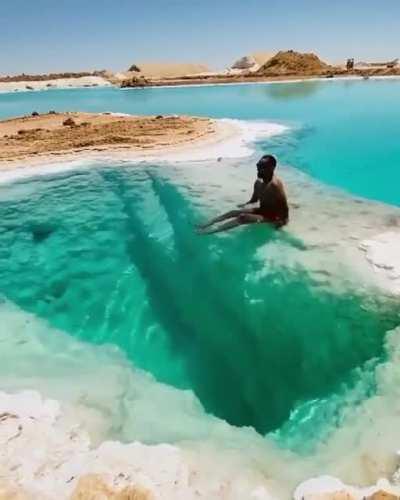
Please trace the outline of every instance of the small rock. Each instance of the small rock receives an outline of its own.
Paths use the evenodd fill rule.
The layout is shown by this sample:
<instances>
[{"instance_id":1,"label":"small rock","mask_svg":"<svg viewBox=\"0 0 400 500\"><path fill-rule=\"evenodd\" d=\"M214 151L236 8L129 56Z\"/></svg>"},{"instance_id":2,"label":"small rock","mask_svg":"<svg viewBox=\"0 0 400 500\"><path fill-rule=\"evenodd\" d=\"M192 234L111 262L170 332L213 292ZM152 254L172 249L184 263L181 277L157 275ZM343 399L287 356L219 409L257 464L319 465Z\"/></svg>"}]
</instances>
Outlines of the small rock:
<instances>
[{"instance_id":1,"label":"small rock","mask_svg":"<svg viewBox=\"0 0 400 500\"><path fill-rule=\"evenodd\" d=\"M51 110L50 109L49 114L57 114L55 110Z\"/></svg>"},{"instance_id":2,"label":"small rock","mask_svg":"<svg viewBox=\"0 0 400 500\"><path fill-rule=\"evenodd\" d=\"M32 86L26 85L25 89L26 88L28 90L34 90L34 88Z\"/></svg>"},{"instance_id":3,"label":"small rock","mask_svg":"<svg viewBox=\"0 0 400 500\"><path fill-rule=\"evenodd\" d=\"M141 71L139 67L135 64L133 64L129 67L128 71L131 72L139 72Z\"/></svg>"},{"instance_id":4,"label":"small rock","mask_svg":"<svg viewBox=\"0 0 400 500\"><path fill-rule=\"evenodd\" d=\"M162 119L163 117L163 115L158 115L157 114L156 119Z\"/></svg>"},{"instance_id":5,"label":"small rock","mask_svg":"<svg viewBox=\"0 0 400 500\"><path fill-rule=\"evenodd\" d=\"M32 116L39 116L39 113L37 111L33 111L32 114Z\"/></svg>"},{"instance_id":6,"label":"small rock","mask_svg":"<svg viewBox=\"0 0 400 500\"><path fill-rule=\"evenodd\" d=\"M68 126L72 127L76 126L76 124L75 120L72 120L74 119L70 117L68 118L62 122L64 126Z\"/></svg>"}]
</instances>

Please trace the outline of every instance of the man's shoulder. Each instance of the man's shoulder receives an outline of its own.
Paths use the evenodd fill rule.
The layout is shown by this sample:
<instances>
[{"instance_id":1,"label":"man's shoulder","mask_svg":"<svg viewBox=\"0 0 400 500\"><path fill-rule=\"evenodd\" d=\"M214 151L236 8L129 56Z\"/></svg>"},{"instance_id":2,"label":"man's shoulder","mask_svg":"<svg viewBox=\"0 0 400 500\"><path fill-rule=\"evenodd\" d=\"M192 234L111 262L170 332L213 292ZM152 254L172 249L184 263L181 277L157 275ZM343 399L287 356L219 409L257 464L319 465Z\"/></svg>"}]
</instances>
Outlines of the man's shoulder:
<instances>
[{"instance_id":1,"label":"man's shoulder","mask_svg":"<svg viewBox=\"0 0 400 500\"><path fill-rule=\"evenodd\" d=\"M275 176L274 175L272 182L272 184L276 186L278 188L283 190L284 188L284 184L282 180L279 177Z\"/></svg>"}]
</instances>

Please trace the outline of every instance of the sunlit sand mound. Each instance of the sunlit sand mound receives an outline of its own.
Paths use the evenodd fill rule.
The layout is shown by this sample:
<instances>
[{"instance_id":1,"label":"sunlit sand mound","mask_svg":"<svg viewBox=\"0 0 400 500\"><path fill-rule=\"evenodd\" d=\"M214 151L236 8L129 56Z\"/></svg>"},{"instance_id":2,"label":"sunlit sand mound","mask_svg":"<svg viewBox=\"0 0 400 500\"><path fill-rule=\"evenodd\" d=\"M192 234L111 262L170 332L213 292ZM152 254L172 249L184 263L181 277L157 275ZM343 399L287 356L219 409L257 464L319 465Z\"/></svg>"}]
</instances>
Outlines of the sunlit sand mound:
<instances>
[{"instance_id":1,"label":"sunlit sand mound","mask_svg":"<svg viewBox=\"0 0 400 500\"><path fill-rule=\"evenodd\" d=\"M262 66L257 72L258 75L267 76L296 75L310 75L323 74L333 69L333 68L319 59L318 56L312 53L301 53L290 50L288 51L280 51Z\"/></svg>"},{"instance_id":2,"label":"sunlit sand mound","mask_svg":"<svg viewBox=\"0 0 400 500\"><path fill-rule=\"evenodd\" d=\"M275 54L275 52L269 52L262 51L258 52L252 53L252 56L259 65L261 66L269 61Z\"/></svg>"}]
</instances>

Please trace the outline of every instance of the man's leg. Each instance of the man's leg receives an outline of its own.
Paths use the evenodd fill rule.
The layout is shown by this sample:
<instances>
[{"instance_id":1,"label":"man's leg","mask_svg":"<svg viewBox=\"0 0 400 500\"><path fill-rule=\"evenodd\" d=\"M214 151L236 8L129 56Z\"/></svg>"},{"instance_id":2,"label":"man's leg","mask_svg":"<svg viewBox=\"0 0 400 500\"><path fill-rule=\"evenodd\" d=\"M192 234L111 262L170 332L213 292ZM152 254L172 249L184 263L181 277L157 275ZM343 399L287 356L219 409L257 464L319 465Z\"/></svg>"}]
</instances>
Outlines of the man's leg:
<instances>
[{"instance_id":1,"label":"man's leg","mask_svg":"<svg viewBox=\"0 0 400 500\"><path fill-rule=\"evenodd\" d=\"M232 210L221 215L213 219L204 224L201 224L197 225L198 229L205 229L216 223L221 222L228 219L240 217L242 215L253 214L254 209L242 209L238 210Z\"/></svg>"},{"instance_id":2,"label":"man's leg","mask_svg":"<svg viewBox=\"0 0 400 500\"><path fill-rule=\"evenodd\" d=\"M205 234L212 234L232 229L241 225L255 223L259 223L264 222L264 218L260 215L255 214L251 213L240 213L240 215L232 220L229 221L224 224L211 229L207 229L207 225L205 229L200 229L198 233Z\"/></svg>"}]
</instances>

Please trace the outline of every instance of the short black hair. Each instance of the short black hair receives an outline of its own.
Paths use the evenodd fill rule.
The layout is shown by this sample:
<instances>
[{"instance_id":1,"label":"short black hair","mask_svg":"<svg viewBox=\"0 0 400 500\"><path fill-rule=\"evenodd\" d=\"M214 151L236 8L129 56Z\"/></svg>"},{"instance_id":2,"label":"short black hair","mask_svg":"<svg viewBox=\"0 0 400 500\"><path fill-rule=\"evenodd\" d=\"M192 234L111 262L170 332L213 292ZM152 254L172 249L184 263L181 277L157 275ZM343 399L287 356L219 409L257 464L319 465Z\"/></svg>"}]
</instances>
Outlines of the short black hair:
<instances>
[{"instance_id":1,"label":"short black hair","mask_svg":"<svg viewBox=\"0 0 400 500\"><path fill-rule=\"evenodd\" d=\"M260 168L275 168L277 164L277 162L276 158L272 155L263 155L257 163L257 167Z\"/></svg>"}]
</instances>

